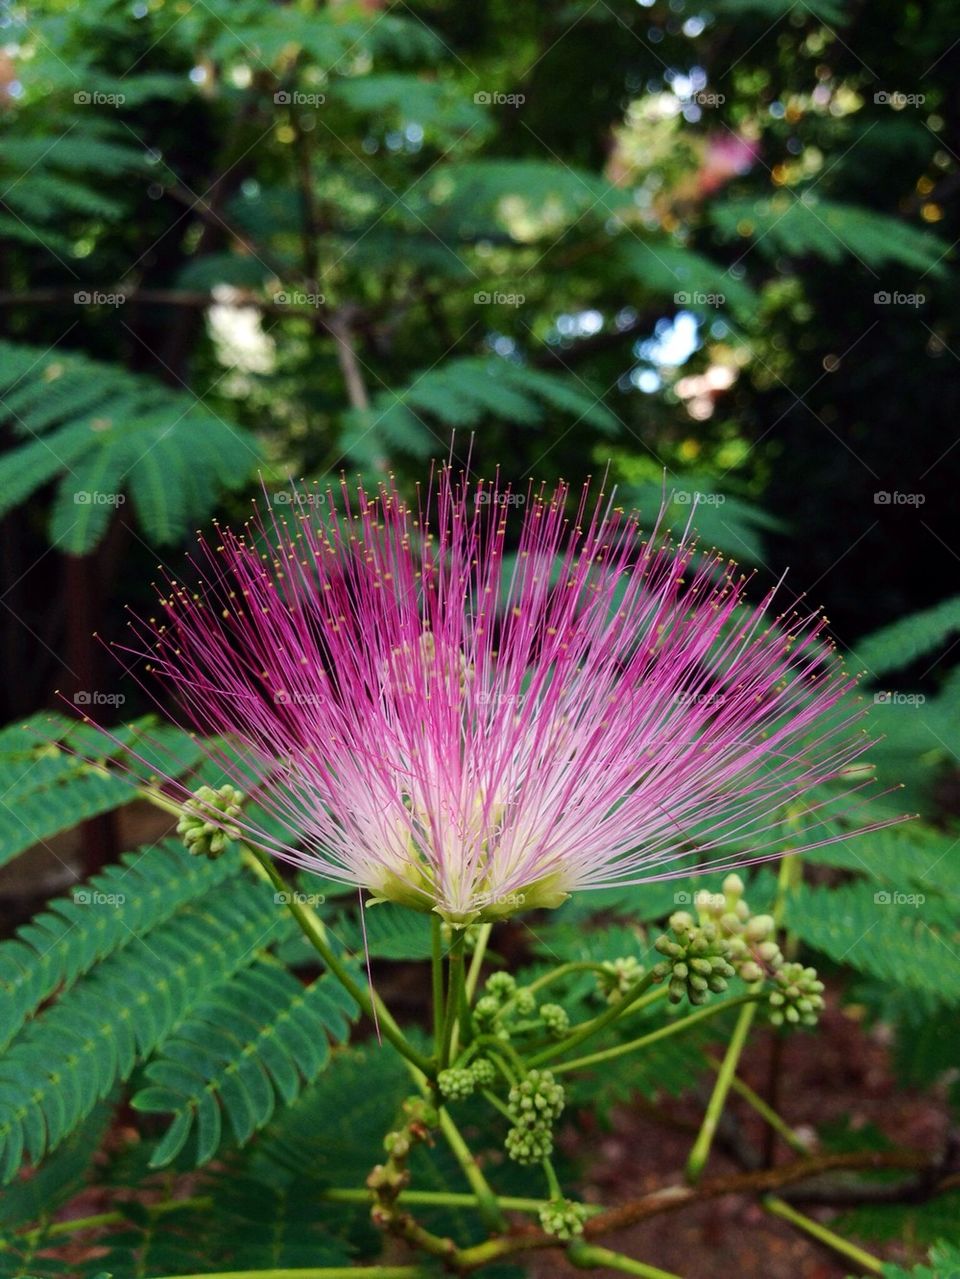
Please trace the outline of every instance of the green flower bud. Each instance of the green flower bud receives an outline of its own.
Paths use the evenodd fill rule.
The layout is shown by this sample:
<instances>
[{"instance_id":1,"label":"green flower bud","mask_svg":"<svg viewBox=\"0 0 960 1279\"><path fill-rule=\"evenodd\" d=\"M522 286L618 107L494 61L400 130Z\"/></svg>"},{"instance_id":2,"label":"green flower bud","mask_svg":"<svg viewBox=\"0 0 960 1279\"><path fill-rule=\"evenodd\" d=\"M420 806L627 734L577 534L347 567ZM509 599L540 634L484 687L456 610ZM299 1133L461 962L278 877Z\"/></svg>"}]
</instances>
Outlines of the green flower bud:
<instances>
[{"instance_id":1,"label":"green flower bud","mask_svg":"<svg viewBox=\"0 0 960 1279\"><path fill-rule=\"evenodd\" d=\"M557 1238L566 1241L582 1234L584 1225L588 1215L587 1208L583 1205L574 1203L566 1199L553 1199L541 1207L538 1214L543 1231Z\"/></svg>"},{"instance_id":2,"label":"green flower bud","mask_svg":"<svg viewBox=\"0 0 960 1279\"><path fill-rule=\"evenodd\" d=\"M643 977L644 969L635 956L627 956L604 962L597 978L599 989L608 1004L614 1004L619 1002L634 989Z\"/></svg>"},{"instance_id":3,"label":"green flower bud","mask_svg":"<svg viewBox=\"0 0 960 1279\"><path fill-rule=\"evenodd\" d=\"M757 915L749 919L744 928L744 936L748 942L753 943L768 942L776 931L776 923L771 915Z\"/></svg>"},{"instance_id":4,"label":"green flower bud","mask_svg":"<svg viewBox=\"0 0 960 1279\"><path fill-rule=\"evenodd\" d=\"M789 962L782 965L774 975L775 988L770 992L767 1002L769 1020L775 1025L815 1025L825 1005L822 995L824 984L819 980L815 969L795 962Z\"/></svg>"},{"instance_id":5,"label":"green flower bud","mask_svg":"<svg viewBox=\"0 0 960 1279\"><path fill-rule=\"evenodd\" d=\"M710 921L697 925L687 912L675 912L669 919L674 938L664 935L657 938L654 944L656 950L665 957L653 970L658 980L669 979L668 996L671 1002L677 1003L686 998L694 1005L703 1004L710 992L719 993L726 989L728 979L736 973L728 958L728 943L719 933L715 925Z\"/></svg>"},{"instance_id":6,"label":"green flower bud","mask_svg":"<svg viewBox=\"0 0 960 1279\"><path fill-rule=\"evenodd\" d=\"M565 1009L557 1004L543 1004L539 1010L539 1014L548 1032L555 1038L561 1038L567 1033L570 1023L569 1017Z\"/></svg>"},{"instance_id":7,"label":"green flower bud","mask_svg":"<svg viewBox=\"0 0 960 1279\"><path fill-rule=\"evenodd\" d=\"M453 1067L442 1071L437 1076L438 1088L445 1098L452 1101L464 1100L470 1096L474 1090L476 1079L472 1069L458 1068Z\"/></svg>"},{"instance_id":8,"label":"green flower bud","mask_svg":"<svg viewBox=\"0 0 960 1279\"><path fill-rule=\"evenodd\" d=\"M203 785L195 791L178 822L176 830L190 854L216 859L225 851L231 839L240 839L241 832L230 820L241 817L244 798L243 793L231 785L224 785L217 789Z\"/></svg>"},{"instance_id":9,"label":"green flower bud","mask_svg":"<svg viewBox=\"0 0 960 1279\"><path fill-rule=\"evenodd\" d=\"M493 995L486 995L478 999L474 1009L474 1016L477 1022L483 1027L488 1027L499 1011L500 1005L498 1000Z\"/></svg>"},{"instance_id":10,"label":"green flower bud","mask_svg":"<svg viewBox=\"0 0 960 1279\"><path fill-rule=\"evenodd\" d=\"M553 1148L552 1134L548 1126L541 1125L517 1125L508 1130L505 1142L505 1146L508 1156L517 1163L528 1166L540 1163L551 1155Z\"/></svg>"},{"instance_id":11,"label":"green flower bud","mask_svg":"<svg viewBox=\"0 0 960 1279\"><path fill-rule=\"evenodd\" d=\"M496 1077L496 1069L492 1061L485 1057L478 1057L472 1063L470 1068L477 1087L489 1087L494 1084Z\"/></svg>"},{"instance_id":12,"label":"green flower bud","mask_svg":"<svg viewBox=\"0 0 960 1279\"><path fill-rule=\"evenodd\" d=\"M534 995L528 990L524 988L517 991L514 1000L514 1008L519 1015L524 1017L532 1015L536 1010L536 1001Z\"/></svg>"},{"instance_id":13,"label":"green flower bud","mask_svg":"<svg viewBox=\"0 0 960 1279\"><path fill-rule=\"evenodd\" d=\"M504 1002L513 995L516 989L515 979L507 972L498 972L491 975L485 983L485 988L489 995L501 1002Z\"/></svg>"}]
</instances>

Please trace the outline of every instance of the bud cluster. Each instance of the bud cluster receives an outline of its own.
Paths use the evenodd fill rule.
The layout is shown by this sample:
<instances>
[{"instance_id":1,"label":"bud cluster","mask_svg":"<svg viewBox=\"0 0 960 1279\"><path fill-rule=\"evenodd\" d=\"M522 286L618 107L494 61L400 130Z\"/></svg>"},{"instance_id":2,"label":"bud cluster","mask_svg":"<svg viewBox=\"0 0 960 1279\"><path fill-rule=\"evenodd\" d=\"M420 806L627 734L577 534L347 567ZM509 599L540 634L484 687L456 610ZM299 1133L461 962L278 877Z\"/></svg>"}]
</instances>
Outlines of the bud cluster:
<instances>
[{"instance_id":1,"label":"bud cluster","mask_svg":"<svg viewBox=\"0 0 960 1279\"><path fill-rule=\"evenodd\" d=\"M551 1155L553 1148L552 1126L562 1112L565 1102L564 1090L549 1070L533 1069L518 1083L511 1088L508 1098L508 1109L513 1125L507 1133L506 1142L507 1153L514 1161L526 1165L538 1163Z\"/></svg>"},{"instance_id":2,"label":"bud cluster","mask_svg":"<svg viewBox=\"0 0 960 1279\"><path fill-rule=\"evenodd\" d=\"M547 1003L538 1007L534 993L526 987L519 987L511 974L497 971L487 979L482 996L478 999L473 1011L476 1024L481 1033L492 1034L505 1042L517 1033L536 1030L544 1031L553 1038L560 1039L567 1033L570 1021L566 1010L557 1003Z\"/></svg>"},{"instance_id":3,"label":"bud cluster","mask_svg":"<svg viewBox=\"0 0 960 1279\"><path fill-rule=\"evenodd\" d=\"M768 997L769 1019L774 1025L793 1024L815 1025L824 1005L823 993L824 985L817 977L816 969L795 962L787 962L773 976L774 988Z\"/></svg>"},{"instance_id":4,"label":"bud cluster","mask_svg":"<svg viewBox=\"0 0 960 1279\"><path fill-rule=\"evenodd\" d=\"M661 979L669 979L669 1000L678 1004L685 996L694 1005L702 1004L710 993L721 993L726 990L728 981L736 972L727 959L727 947L715 924L708 922L698 925L687 911L678 911L671 916L669 923L673 938L663 935L656 940L655 948L665 958L656 965L654 970Z\"/></svg>"},{"instance_id":5,"label":"bud cluster","mask_svg":"<svg viewBox=\"0 0 960 1279\"><path fill-rule=\"evenodd\" d=\"M772 987L765 1007L772 1024L815 1024L824 1006L822 985L814 969L786 961L776 940L776 922L770 914L753 914L744 898L744 884L736 873L726 876L720 894L701 891L695 895L696 918L687 911L677 911L669 918L670 933L657 938L655 948L664 957L653 970L659 980L669 980L669 999L676 1004L686 997L694 1005L703 1003L710 993L722 993L733 976L758 989L766 980Z\"/></svg>"},{"instance_id":6,"label":"bud cluster","mask_svg":"<svg viewBox=\"0 0 960 1279\"><path fill-rule=\"evenodd\" d=\"M240 830L230 823L241 816L244 797L241 791L227 783L217 789L204 785L193 793L189 809L185 809L177 824L177 832L190 854L205 856L209 859L217 859L225 850L230 839L240 839Z\"/></svg>"},{"instance_id":7,"label":"bud cluster","mask_svg":"<svg viewBox=\"0 0 960 1279\"><path fill-rule=\"evenodd\" d=\"M547 1202L539 1210L540 1223L544 1232L564 1241L568 1241L581 1234L588 1214L585 1206L563 1198L557 1198Z\"/></svg>"},{"instance_id":8,"label":"bud cluster","mask_svg":"<svg viewBox=\"0 0 960 1279\"><path fill-rule=\"evenodd\" d=\"M612 1005L618 1003L635 989L644 975L644 969L635 956L626 956L603 962L601 970L597 975L598 988L608 1004Z\"/></svg>"}]
</instances>

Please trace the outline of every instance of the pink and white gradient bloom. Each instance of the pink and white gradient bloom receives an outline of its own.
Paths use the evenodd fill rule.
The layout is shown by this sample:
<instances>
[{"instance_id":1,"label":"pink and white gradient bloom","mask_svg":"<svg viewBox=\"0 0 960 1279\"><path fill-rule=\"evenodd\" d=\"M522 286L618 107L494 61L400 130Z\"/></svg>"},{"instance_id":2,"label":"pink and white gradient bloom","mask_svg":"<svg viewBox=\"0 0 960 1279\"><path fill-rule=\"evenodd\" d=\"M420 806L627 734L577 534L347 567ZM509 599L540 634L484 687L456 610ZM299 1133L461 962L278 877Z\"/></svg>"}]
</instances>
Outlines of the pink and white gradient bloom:
<instances>
[{"instance_id":1,"label":"pink and white gradient bloom","mask_svg":"<svg viewBox=\"0 0 960 1279\"><path fill-rule=\"evenodd\" d=\"M143 634L153 672L172 684L194 730L221 735L233 748L219 757L235 785L255 793L267 821L231 820L251 842L311 871L442 916L456 925L560 903L574 891L725 868L785 852L785 811L805 813L793 850L838 838L833 814L867 770L851 767L869 744L845 700L851 687L817 617L772 616L773 591L757 606L746 603L746 578L714 552L699 553L685 536L676 545L656 526L645 540L634 515L585 490L571 505L567 485L515 494L499 485L458 479L445 467L413 508L389 485L377 492L293 494L281 513L201 544L199 587L169 581L161 595L163 613ZM835 796L819 788L832 779L848 779ZM511 555L504 549L514 521L521 525ZM278 551L264 549L265 522Z\"/></svg>"}]
</instances>

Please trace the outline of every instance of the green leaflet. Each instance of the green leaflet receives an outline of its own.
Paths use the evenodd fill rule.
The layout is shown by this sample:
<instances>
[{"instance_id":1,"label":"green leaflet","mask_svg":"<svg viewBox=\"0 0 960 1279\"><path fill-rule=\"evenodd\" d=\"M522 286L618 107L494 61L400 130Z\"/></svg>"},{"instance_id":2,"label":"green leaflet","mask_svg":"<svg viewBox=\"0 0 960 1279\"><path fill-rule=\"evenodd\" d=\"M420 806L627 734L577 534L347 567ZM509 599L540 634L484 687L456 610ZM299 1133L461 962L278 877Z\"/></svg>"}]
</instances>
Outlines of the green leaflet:
<instances>
[{"instance_id":1,"label":"green leaflet","mask_svg":"<svg viewBox=\"0 0 960 1279\"><path fill-rule=\"evenodd\" d=\"M955 960L959 943L957 914L941 901L927 895L878 888L875 884L863 882L833 889L803 887L787 899L785 924L812 948L839 962L899 986L927 992L946 1003L960 1003L960 971Z\"/></svg>"},{"instance_id":2,"label":"green leaflet","mask_svg":"<svg viewBox=\"0 0 960 1279\"><path fill-rule=\"evenodd\" d=\"M50 526L50 538L69 553L83 554L99 543L114 511L131 495L138 518L147 535L161 544L176 541L194 523L207 518L223 492L245 484L260 459L260 448L249 433L226 421L190 394L173 391L149 379L83 356L0 342L0 390L2 418L25 442L0 459L0 487L3 511L13 508L53 478L60 478Z\"/></svg>"},{"instance_id":3,"label":"green leaflet","mask_svg":"<svg viewBox=\"0 0 960 1279\"><path fill-rule=\"evenodd\" d=\"M74 1130L118 1080L128 1076L137 1062L149 1057L179 1021L212 989L255 960L259 951L287 936L294 925L272 900L245 881L211 892L203 903L190 904L167 923L109 957L48 1010L38 1016L14 1042L0 1063L0 1180L8 1182L27 1159L36 1163Z\"/></svg>"},{"instance_id":4,"label":"green leaflet","mask_svg":"<svg viewBox=\"0 0 960 1279\"><path fill-rule=\"evenodd\" d=\"M151 1158L151 1167L162 1167L174 1160L194 1130L197 1138L196 1164L204 1164L216 1154L223 1137L223 1117L229 1120L236 1143L243 1145L272 1118L277 1102L290 1106L304 1085L317 1077L330 1059L330 1041L343 1042L356 1008L339 984L324 975L305 987L284 969L260 962L212 992L165 1041L161 1055L146 1068L149 1085L134 1096L133 1107L148 1112L173 1113L173 1122Z\"/></svg>"}]
</instances>

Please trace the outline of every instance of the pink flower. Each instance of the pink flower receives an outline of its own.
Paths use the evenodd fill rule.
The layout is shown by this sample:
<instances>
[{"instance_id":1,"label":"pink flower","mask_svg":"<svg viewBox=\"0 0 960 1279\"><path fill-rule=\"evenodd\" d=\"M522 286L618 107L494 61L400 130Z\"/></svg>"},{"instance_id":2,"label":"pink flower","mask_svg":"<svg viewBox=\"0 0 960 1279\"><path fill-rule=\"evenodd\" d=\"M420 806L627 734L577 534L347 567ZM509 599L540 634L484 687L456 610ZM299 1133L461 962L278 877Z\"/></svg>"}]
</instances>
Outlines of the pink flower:
<instances>
[{"instance_id":1,"label":"pink flower","mask_svg":"<svg viewBox=\"0 0 960 1279\"><path fill-rule=\"evenodd\" d=\"M200 588L169 582L161 599L165 618L150 627L151 669L173 685L194 729L222 735L232 749L216 752L232 781L255 796L268 821L230 816L244 837L289 862L462 924L560 903L573 891L725 868L841 837L834 810L858 785L852 765L868 745L845 698L851 686L816 617L771 617L773 590L757 607L746 603L746 578L714 552L700 554L687 536L674 545L658 525L644 541L636 517L586 490L571 507L566 485L514 494L509 488L457 478L443 468L417 510L387 486L377 494L295 494L280 515L202 545ZM514 554L505 552L508 529L522 521ZM821 787L835 778L845 783L834 793Z\"/></svg>"}]
</instances>

